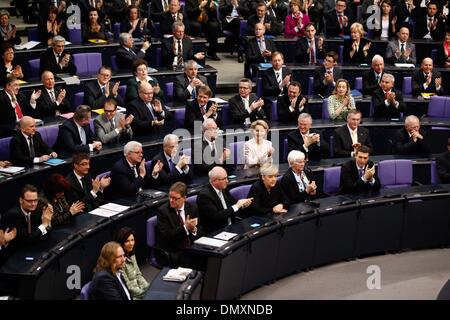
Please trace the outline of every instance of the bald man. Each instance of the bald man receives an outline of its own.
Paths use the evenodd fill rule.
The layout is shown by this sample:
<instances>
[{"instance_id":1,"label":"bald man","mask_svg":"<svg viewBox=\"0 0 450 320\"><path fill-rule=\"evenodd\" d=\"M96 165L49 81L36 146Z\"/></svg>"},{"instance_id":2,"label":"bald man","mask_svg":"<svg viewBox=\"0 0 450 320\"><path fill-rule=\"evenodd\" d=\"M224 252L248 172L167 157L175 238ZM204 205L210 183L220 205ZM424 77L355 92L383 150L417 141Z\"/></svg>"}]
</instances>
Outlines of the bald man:
<instances>
[{"instance_id":1,"label":"bald man","mask_svg":"<svg viewBox=\"0 0 450 320\"><path fill-rule=\"evenodd\" d=\"M25 166L44 162L51 158L57 157L57 153L53 152L51 148L43 141L41 135L36 129L36 122L31 116L24 116L20 122L20 131L16 132L12 138L10 145L11 158L13 165L25 165Z\"/></svg>"},{"instance_id":2,"label":"bald man","mask_svg":"<svg viewBox=\"0 0 450 320\"><path fill-rule=\"evenodd\" d=\"M415 72L412 77L412 92L414 96L418 96L422 93L433 93L439 95L444 95L444 88L441 74L439 72L432 70L434 69L433 60L430 58L424 58L421 64L421 68Z\"/></svg>"}]
</instances>

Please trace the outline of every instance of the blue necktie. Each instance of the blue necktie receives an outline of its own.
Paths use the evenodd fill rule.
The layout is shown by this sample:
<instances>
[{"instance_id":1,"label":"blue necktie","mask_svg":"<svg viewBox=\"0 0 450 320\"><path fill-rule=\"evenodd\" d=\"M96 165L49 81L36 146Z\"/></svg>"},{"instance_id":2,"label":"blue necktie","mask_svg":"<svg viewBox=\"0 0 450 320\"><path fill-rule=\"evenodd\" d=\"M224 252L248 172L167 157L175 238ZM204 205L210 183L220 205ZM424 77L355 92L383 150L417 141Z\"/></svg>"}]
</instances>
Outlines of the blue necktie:
<instances>
[{"instance_id":1,"label":"blue necktie","mask_svg":"<svg viewBox=\"0 0 450 320\"><path fill-rule=\"evenodd\" d=\"M175 170L175 166L171 158L168 160L169 164L170 171L172 174Z\"/></svg>"}]
</instances>

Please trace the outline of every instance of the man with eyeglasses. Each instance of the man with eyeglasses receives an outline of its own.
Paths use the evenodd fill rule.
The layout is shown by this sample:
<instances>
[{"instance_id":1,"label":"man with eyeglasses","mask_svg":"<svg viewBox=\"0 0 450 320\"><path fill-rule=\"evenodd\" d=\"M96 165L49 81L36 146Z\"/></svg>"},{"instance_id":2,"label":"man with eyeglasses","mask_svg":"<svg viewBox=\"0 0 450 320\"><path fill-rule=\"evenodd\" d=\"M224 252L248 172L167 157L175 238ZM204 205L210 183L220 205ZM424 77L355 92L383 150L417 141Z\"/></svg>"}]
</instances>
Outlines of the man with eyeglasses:
<instances>
[{"instance_id":1,"label":"man with eyeglasses","mask_svg":"<svg viewBox=\"0 0 450 320\"><path fill-rule=\"evenodd\" d=\"M198 74L198 69L199 65L193 60L188 60L184 65L184 74L177 76L174 81L174 102L184 103L188 100L195 99L197 95L198 88L208 84L205 76Z\"/></svg>"},{"instance_id":2,"label":"man with eyeglasses","mask_svg":"<svg viewBox=\"0 0 450 320\"><path fill-rule=\"evenodd\" d=\"M65 41L64 37L58 35L53 38L52 47L47 49L40 57L40 75L45 71L50 71L54 74L62 74L62 73L74 75L77 73L77 68L73 61L71 55L65 50Z\"/></svg>"},{"instance_id":3,"label":"man with eyeglasses","mask_svg":"<svg viewBox=\"0 0 450 320\"><path fill-rule=\"evenodd\" d=\"M232 97L228 100L230 110L232 118L232 123L237 124L244 124L250 125L254 121L261 119L267 121L267 118L264 111L264 103L263 99L252 93L252 80L244 78L239 81L239 94Z\"/></svg>"},{"instance_id":4,"label":"man with eyeglasses","mask_svg":"<svg viewBox=\"0 0 450 320\"><path fill-rule=\"evenodd\" d=\"M115 143L122 141L127 141L131 140L133 136L133 132L130 124L133 122L134 116L129 114L126 118L123 113L117 113L117 101L113 98L109 98L105 101L104 108L104 113L100 115L94 120L94 124L96 135L102 143L102 144Z\"/></svg>"},{"instance_id":5,"label":"man with eyeglasses","mask_svg":"<svg viewBox=\"0 0 450 320\"><path fill-rule=\"evenodd\" d=\"M92 81L86 84L84 92L84 103L88 105L94 109L102 108L104 106L106 99L110 98L114 98L119 106L124 106L123 98L119 94L119 87L120 83L119 81L111 82L112 70L109 66L102 65L99 69L97 75L97 80Z\"/></svg>"},{"instance_id":6,"label":"man with eyeglasses","mask_svg":"<svg viewBox=\"0 0 450 320\"><path fill-rule=\"evenodd\" d=\"M31 245L44 238L50 229L53 212L53 208L50 203L45 206L39 206L38 189L32 185L27 184L22 189L19 198L19 205L12 208L3 215L0 226L0 229L5 230L9 229L10 230L16 229L17 231L16 239L10 243L12 251L13 250L20 246Z\"/></svg>"},{"instance_id":7,"label":"man with eyeglasses","mask_svg":"<svg viewBox=\"0 0 450 320\"><path fill-rule=\"evenodd\" d=\"M426 131L420 126L420 122L419 118L414 115L410 115L405 118L404 124L404 128L399 129L395 134L394 139L394 153L402 155L422 155L426 156L430 154L430 150L429 143L427 140Z\"/></svg>"},{"instance_id":8,"label":"man with eyeglasses","mask_svg":"<svg viewBox=\"0 0 450 320\"><path fill-rule=\"evenodd\" d=\"M229 182L227 172L223 167L216 166L208 173L209 183L199 194L197 198L197 204L199 211L199 218L203 231L208 234L225 227L235 221L241 210L251 205L253 198L241 199L236 201L227 188Z\"/></svg>"},{"instance_id":9,"label":"man with eyeglasses","mask_svg":"<svg viewBox=\"0 0 450 320\"><path fill-rule=\"evenodd\" d=\"M326 53L324 58L323 65L316 67L314 74L314 88L315 94L320 95L324 98L329 97L332 93L334 89L337 80L343 78L343 74L341 68L337 66L338 55L335 51L331 51Z\"/></svg>"}]
</instances>

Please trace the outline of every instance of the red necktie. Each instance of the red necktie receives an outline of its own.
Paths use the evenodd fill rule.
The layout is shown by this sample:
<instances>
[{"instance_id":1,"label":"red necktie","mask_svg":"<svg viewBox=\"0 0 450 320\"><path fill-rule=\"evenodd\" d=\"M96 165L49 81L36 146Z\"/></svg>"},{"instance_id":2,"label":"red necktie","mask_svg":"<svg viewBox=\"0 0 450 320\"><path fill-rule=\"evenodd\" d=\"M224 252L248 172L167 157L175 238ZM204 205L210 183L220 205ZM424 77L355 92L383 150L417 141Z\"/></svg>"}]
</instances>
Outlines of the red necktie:
<instances>
[{"instance_id":1,"label":"red necktie","mask_svg":"<svg viewBox=\"0 0 450 320\"><path fill-rule=\"evenodd\" d=\"M206 112L205 109L205 107L204 106L200 106L201 112L203 116Z\"/></svg>"},{"instance_id":2,"label":"red necktie","mask_svg":"<svg viewBox=\"0 0 450 320\"><path fill-rule=\"evenodd\" d=\"M341 30L340 35L343 35L344 33L343 19L342 15L339 15L339 22L340 28Z\"/></svg>"},{"instance_id":3,"label":"red necktie","mask_svg":"<svg viewBox=\"0 0 450 320\"><path fill-rule=\"evenodd\" d=\"M313 40L310 40L310 64L315 64L315 54L314 49Z\"/></svg>"},{"instance_id":4,"label":"red necktie","mask_svg":"<svg viewBox=\"0 0 450 320\"><path fill-rule=\"evenodd\" d=\"M27 214L26 216L27 224L27 230L28 234L31 234L31 214Z\"/></svg>"},{"instance_id":5,"label":"red necktie","mask_svg":"<svg viewBox=\"0 0 450 320\"><path fill-rule=\"evenodd\" d=\"M389 94L389 92L385 92L385 99L387 99Z\"/></svg>"},{"instance_id":6,"label":"red necktie","mask_svg":"<svg viewBox=\"0 0 450 320\"><path fill-rule=\"evenodd\" d=\"M17 117L19 120L22 119L23 116L21 108L18 102L16 100L15 105L15 110Z\"/></svg>"}]
</instances>

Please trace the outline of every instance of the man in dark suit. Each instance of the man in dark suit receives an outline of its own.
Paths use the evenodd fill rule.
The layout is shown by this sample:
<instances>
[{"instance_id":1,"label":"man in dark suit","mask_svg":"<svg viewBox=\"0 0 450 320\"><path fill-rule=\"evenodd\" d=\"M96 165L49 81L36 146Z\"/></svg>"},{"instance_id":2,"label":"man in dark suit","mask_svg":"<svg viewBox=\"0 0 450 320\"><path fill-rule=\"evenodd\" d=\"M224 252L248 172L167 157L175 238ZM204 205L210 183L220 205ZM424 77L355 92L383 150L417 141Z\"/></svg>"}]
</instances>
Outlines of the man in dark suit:
<instances>
[{"instance_id":1,"label":"man in dark suit","mask_svg":"<svg viewBox=\"0 0 450 320\"><path fill-rule=\"evenodd\" d=\"M274 36L281 35L283 32L283 25L276 20L273 16L267 14L267 5L263 2L261 2L257 5L255 14L249 16L248 21L248 34L252 35L254 34L254 30L256 23L263 23L266 28L266 34Z\"/></svg>"},{"instance_id":2,"label":"man in dark suit","mask_svg":"<svg viewBox=\"0 0 450 320\"><path fill-rule=\"evenodd\" d=\"M306 63L314 65L318 63L318 60L322 60L325 58L324 41L323 36L315 37L316 31L315 25L312 23L308 23L305 28L306 36L298 39L296 45L296 54L295 58L297 62L302 63Z\"/></svg>"},{"instance_id":3,"label":"man in dark suit","mask_svg":"<svg viewBox=\"0 0 450 320\"><path fill-rule=\"evenodd\" d=\"M382 77L384 73L384 61L383 57L379 55L375 55L372 59L372 66L370 70L364 71L363 76L363 95L371 95L379 86Z\"/></svg>"},{"instance_id":4,"label":"man in dark suit","mask_svg":"<svg viewBox=\"0 0 450 320\"><path fill-rule=\"evenodd\" d=\"M198 89L200 87L208 84L205 76L198 74L198 65L196 61L192 60L188 60L184 65L184 73L175 77L173 88L173 96L174 102L186 103L187 100L192 100L196 98Z\"/></svg>"},{"instance_id":5,"label":"man in dark suit","mask_svg":"<svg viewBox=\"0 0 450 320\"><path fill-rule=\"evenodd\" d=\"M428 2L426 12L425 11L417 13L415 24L415 39L432 39L436 41L442 40L444 36L445 26L445 22L439 15L437 2L433 0Z\"/></svg>"},{"instance_id":6,"label":"man in dark suit","mask_svg":"<svg viewBox=\"0 0 450 320\"><path fill-rule=\"evenodd\" d=\"M145 161L143 158L143 151L141 142L131 141L124 146L124 156L113 165L110 176L111 178L111 185L106 192L106 197L111 200L119 198L136 196L140 190L151 187L152 188L157 187L163 184L159 174L162 170L163 164L160 160L153 166L153 170L148 173Z\"/></svg>"},{"instance_id":7,"label":"man in dark suit","mask_svg":"<svg viewBox=\"0 0 450 320\"><path fill-rule=\"evenodd\" d=\"M185 184L181 182L176 182L170 187L169 194L169 201L159 207L157 215L157 247L166 251L169 256L169 264L173 267L192 267L193 263L192 258L187 254L186 249L199 235L198 216L197 205L186 203L187 188Z\"/></svg>"},{"instance_id":8,"label":"man in dark suit","mask_svg":"<svg viewBox=\"0 0 450 320\"><path fill-rule=\"evenodd\" d=\"M228 184L227 171L221 167L216 166L208 173L209 179L209 183L199 194L197 198L197 204L200 214L199 218L203 231L207 234L211 233L225 227L235 221L238 211L247 207L252 203L252 199L241 199L237 201L232 197L227 188Z\"/></svg>"},{"instance_id":9,"label":"man in dark suit","mask_svg":"<svg viewBox=\"0 0 450 320\"><path fill-rule=\"evenodd\" d=\"M447 141L447 151L441 154L436 157L436 164L437 172L441 182L444 183L450 183L450 137Z\"/></svg>"},{"instance_id":10,"label":"man in dark suit","mask_svg":"<svg viewBox=\"0 0 450 320\"><path fill-rule=\"evenodd\" d=\"M314 86L315 94L320 95L325 98L331 95L334 89L337 80L343 78L343 74L341 68L336 66L338 59L338 55L335 51L331 51L326 53L324 58L323 65L317 67L314 73Z\"/></svg>"},{"instance_id":11,"label":"man in dark suit","mask_svg":"<svg viewBox=\"0 0 450 320\"><path fill-rule=\"evenodd\" d=\"M387 48L386 46L386 51L385 56L388 63L409 63L416 64L416 51L414 43L410 42L409 39L410 32L408 27L404 26L399 29L398 35L398 40L394 40L389 42Z\"/></svg>"},{"instance_id":12,"label":"man in dark suit","mask_svg":"<svg viewBox=\"0 0 450 320\"><path fill-rule=\"evenodd\" d=\"M406 111L406 106L403 100L403 96L401 91L394 89L394 83L395 79L392 74L384 73L380 83L380 87L373 91L372 95L374 110L374 118L382 118L386 119L393 118L401 118L401 113Z\"/></svg>"},{"instance_id":13,"label":"man in dark suit","mask_svg":"<svg viewBox=\"0 0 450 320\"><path fill-rule=\"evenodd\" d=\"M149 41L147 40L144 41L140 50L134 47L134 41L132 35L128 33L120 33L120 45L116 52L116 60L118 68L125 71L131 71L133 63L136 59L145 59L147 51L151 45Z\"/></svg>"},{"instance_id":14,"label":"man in dark suit","mask_svg":"<svg viewBox=\"0 0 450 320\"><path fill-rule=\"evenodd\" d=\"M425 130L420 127L420 123L419 118L413 115L409 115L409 116L405 118L405 123L404 127L396 132L394 139L394 153L402 155L429 155L430 153L429 143L427 139Z\"/></svg>"},{"instance_id":15,"label":"man in dark suit","mask_svg":"<svg viewBox=\"0 0 450 320\"><path fill-rule=\"evenodd\" d=\"M100 141L96 141L96 138L90 127L91 113L91 107L84 105L79 105L74 112L73 118L65 120L59 127L58 137L56 145L58 149L70 155L74 153L83 152L87 153L95 151L100 151L102 147L102 143Z\"/></svg>"},{"instance_id":16,"label":"man in dark suit","mask_svg":"<svg viewBox=\"0 0 450 320\"><path fill-rule=\"evenodd\" d=\"M327 37L335 37L347 35L350 35L350 27L353 22L353 18L351 14L350 10L347 9L347 4L345 0L337 0L335 4L335 9L325 13L325 17L326 25L325 33Z\"/></svg>"},{"instance_id":17,"label":"man in dark suit","mask_svg":"<svg viewBox=\"0 0 450 320\"><path fill-rule=\"evenodd\" d=\"M170 4L169 5L169 0L153 0L151 1L150 16L151 20L155 22L161 22L163 14L169 10Z\"/></svg>"},{"instance_id":18,"label":"man in dark suit","mask_svg":"<svg viewBox=\"0 0 450 320\"><path fill-rule=\"evenodd\" d=\"M24 116L20 121L20 131L15 133L11 140L10 146L11 160L14 165L30 165L44 162L51 158L57 157L57 153L52 151L50 147L45 144L41 137L40 133L36 129L36 122L32 117Z\"/></svg>"},{"instance_id":19,"label":"man in dark suit","mask_svg":"<svg viewBox=\"0 0 450 320\"><path fill-rule=\"evenodd\" d=\"M301 113L298 118L298 129L293 131L288 134L288 149L290 153L293 150L298 150L305 154L307 160L320 160L329 156L329 144L325 140L319 131L311 129L312 121L312 117L307 113Z\"/></svg>"},{"instance_id":20,"label":"man in dark suit","mask_svg":"<svg viewBox=\"0 0 450 320\"><path fill-rule=\"evenodd\" d=\"M202 86L198 88L197 95L196 99L192 101L187 102L186 106L185 119L185 128L190 130L194 129L194 121L203 121L209 118L213 119L217 124L220 127L222 123L221 115L218 111L218 107L217 103L209 100L212 96L212 90L207 86Z\"/></svg>"},{"instance_id":21,"label":"man in dark suit","mask_svg":"<svg viewBox=\"0 0 450 320\"><path fill-rule=\"evenodd\" d=\"M163 170L160 171L160 179L167 187L178 181L181 181L187 183L191 180L193 175L189 165L190 160L190 156L178 153L179 139L177 135L169 134L163 138L163 151L154 156L152 160L152 165L150 171L152 171L154 166L160 161L163 165Z\"/></svg>"},{"instance_id":22,"label":"man in dark suit","mask_svg":"<svg viewBox=\"0 0 450 320\"><path fill-rule=\"evenodd\" d=\"M2 217L0 225L0 229L5 230L9 229L10 230L16 229L17 233L16 238L13 242L9 243L14 249L21 246L34 244L38 241L44 238L50 229L53 210L51 204L44 206L39 206L38 193L37 187L27 184L22 188L19 199L19 205L6 212Z\"/></svg>"},{"instance_id":23,"label":"man in dark suit","mask_svg":"<svg viewBox=\"0 0 450 320\"><path fill-rule=\"evenodd\" d=\"M355 158L343 164L341 169L339 194L376 193L380 188L380 183L375 171L375 166L373 162L369 160L370 150L367 146L362 145L355 149Z\"/></svg>"},{"instance_id":24,"label":"man in dark suit","mask_svg":"<svg viewBox=\"0 0 450 320\"><path fill-rule=\"evenodd\" d=\"M36 118L53 117L58 114L71 112L72 108L69 99L66 99L66 89L59 89L55 87L55 81L53 73L50 71L44 71L41 76L41 80L43 85L38 91L38 96L37 100L30 99L30 105L34 110L34 114Z\"/></svg>"},{"instance_id":25,"label":"man in dark suit","mask_svg":"<svg viewBox=\"0 0 450 320\"><path fill-rule=\"evenodd\" d=\"M7 78L7 81L4 90L0 91L0 138L13 135L15 131L17 121L19 121L25 115L33 116L33 111L29 105L29 101L24 94L18 92L20 88L19 80L13 77ZM37 97L37 92L33 90L33 95Z\"/></svg>"},{"instance_id":26,"label":"man in dark suit","mask_svg":"<svg viewBox=\"0 0 450 320\"><path fill-rule=\"evenodd\" d=\"M296 81L291 81L288 87L287 95L279 96L277 100L278 121L283 122L295 123L296 120L301 113L307 113L309 112L307 104L308 99L301 95L301 84Z\"/></svg>"},{"instance_id":27,"label":"man in dark suit","mask_svg":"<svg viewBox=\"0 0 450 320\"><path fill-rule=\"evenodd\" d=\"M272 52L277 51L275 43L271 39L265 38L265 26L261 23L256 23L254 31L255 37L251 38L247 43L246 60L246 64L245 69L250 70L253 64L266 63L270 61L271 59ZM253 70L249 71L252 72Z\"/></svg>"},{"instance_id":28,"label":"man in dark suit","mask_svg":"<svg viewBox=\"0 0 450 320\"><path fill-rule=\"evenodd\" d=\"M90 211L98 207L101 201L102 195L104 191L111 183L111 179L107 177L92 179L92 178L89 172L90 168L90 159L88 154L84 153L75 153L72 158L72 163L73 169L66 177L67 182L70 184L70 188L65 193L66 198L68 203L71 204L78 201L85 204L84 208L86 212Z\"/></svg>"},{"instance_id":29,"label":"man in dark suit","mask_svg":"<svg viewBox=\"0 0 450 320\"><path fill-rule=\"evenodd\" d=\"M263 73L262 78L263 93L264 97L271 96L277 96L283 94L287 94L287 88L291 80L292 76L292 72L288 67L283 67L284 61L284 55L280 52L276 51L272 53L271 59L272 67Z\"/></svg>"},{"instance_id":30,"label":"man in dark suit","mask_svg":"<svg viewBox=\"0 0 450 320\"><path fill-rule=\"evenodd\" d=\"M254 121L261 119L267 121L267 118L263 108L264 106L264 101L260 98L251 92L252 88L252 80L244 78L239 81L239 94L236 95L230 98L228 102L232 118L232 123L237 124L246 124L250 125Z\"/></svg>"},{"instance_id":31,"label":"man in dark suit","mask_svg":"<svg viewBox=\"0 0 450 320\"><path fill-rule=\"evenodd\" d=\"M169 4L169 8L168 11L163 12L161 16L161 20L160 27L162 36L167 35L172 35L172 27L173 23L179 21L179 22L183 22L184 20L184 16L182 12L181 7L179 3L179 0L171 0ZM186 33L189 34L188 30L186 30ZM156 1L156 3L160 3L158 0ZM152 4L153 6L153 2L152 0Z\"/></svg>"},{"instance_id":32,"label":"man in dark suit","mask_svg":"<svg viewBox=\"0 0 450 320\"><path fill-rule=\"evenodd\" d=\"M171 114L159 99L153 99L153 88L151 84L147 82L141 82L138 91L139 97L130 103L127 108L127 115L133 115L133 121L131 126L135 135L140 135L152 133L160 133L164 131L164 125L172 118Z\"/></svg>"},{"instance_id":33,"label":"man in dark suit","mask_svg":"<svg viewBox=\"0 0 450 320\"><path fill-rule=\"evenodd\" d=\"M433 70L433 60L430 58L424 58L421 64L420 70L415 71L412 77L412 91L413 95L417 96L423 93L433 93L437 95L444 95L444 84L442 80L442 75L438 72Z\"/></svg>"},{"instance_id":34,"label":"man in dark suit","mask_svg":"<svg viewBox=\"0 0 450 320\"><path fill-rule=\"evenodd\" d=\"M361 113L358 109L353 109L348 112L347 118L347 124L344 125L334 130L333 137L334 135L334 152L336 157L354 157L356 149L362 145L368 146L371 154L373 147L370 138L368 129L359 126L361 121Z\"/></svg>"},{"instance_id":35,"label":"man in dark suit","mask_svg":"<svg viewBox=\"0 0 450 320\"><path fill-rule=\"evenodd\" d=\"M65 41L64 37L58 35L58 36L53 37L52 48L48 48L40 57L40 75L45 71L50 71L54 74L61 74L63 73L73 75L77 74L77 68L72 59L71 54L64 50L65 46Z\"/></svg>"},{"instance_id":36,"label":"man in dark suit","mask_svg":"<svg viewBox=\"0 0 450 320\"><path fill-rule=\"evenodd\" d=\"M183 22L178 21L172 24L172 31L173 37L167 38L162 39L161 49L162 59L163 65L170 69L183 67L185 61L196 59L197 62L204 59L205 56L203 52L193 53L193 47L192 40L188 38L185 38L185 27Z\"/></svg>"},{"instance_id":37,"label":"man in dark suit","mask_svg":"<svg viewBox=\"0 0 450 320\"><path fill-rule=\"evenodd\" d=\"M114 98L119 106L125 106L123 99L119 94L119 89L120 81L111 82L112 70L109 66L102 65L104 66L100 67L97 73L97 80L89 82L85 85L84 96L84 103L89 106L93 109L103 108L105 103L106 99L110 98Z\"/></svg>"}]
</instances>

